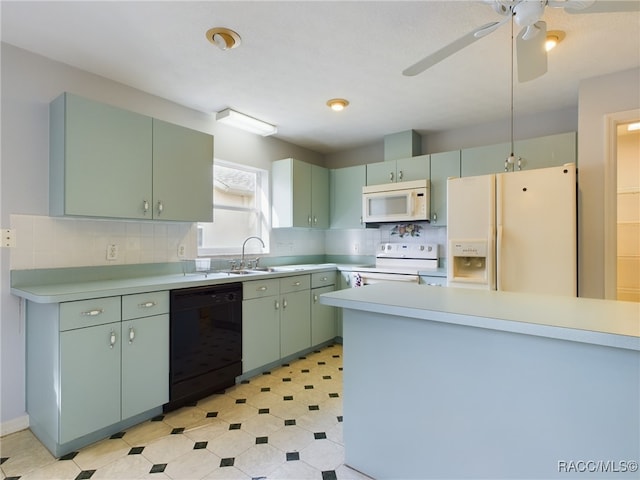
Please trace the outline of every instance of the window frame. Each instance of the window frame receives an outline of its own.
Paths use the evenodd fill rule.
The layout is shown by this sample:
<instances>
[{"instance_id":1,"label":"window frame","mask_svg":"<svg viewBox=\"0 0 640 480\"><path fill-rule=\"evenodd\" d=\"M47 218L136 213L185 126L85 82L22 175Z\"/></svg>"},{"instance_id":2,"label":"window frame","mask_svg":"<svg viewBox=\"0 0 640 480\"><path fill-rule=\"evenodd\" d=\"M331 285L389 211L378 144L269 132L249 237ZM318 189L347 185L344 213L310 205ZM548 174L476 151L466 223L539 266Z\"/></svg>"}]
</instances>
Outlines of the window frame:
<instances>
[{"instance_id":1,"label":"window frame","mask_svg":"<svg viewBox=\"0 0 640 480\"><path fill-rule=\"evenodd\" d=\"M262 168L250 166L245 164L214 158L213 176L215 184L215 166L218 165L239 170L255 173L256 177L255 198L255 206L252 208L245 208L237 206L217 206L215 202L215 186L212 192L213 223L216 223L216 209L232 212L253 212L257 217L259 227L257 232L250 234L258 236L264 241L265 247L260 250L260 253L267 254L270 252L270 212L271 210L269 188L269 171ZM242 247L242 243L232 247L227 246L213 247L200 245L200 240L202 229L201 225L209 223L207 222L197 222L197 250L198 256L236 255L241 253ZM251 253L252 248L244 253Z\"/></svg>"}]
</instances>

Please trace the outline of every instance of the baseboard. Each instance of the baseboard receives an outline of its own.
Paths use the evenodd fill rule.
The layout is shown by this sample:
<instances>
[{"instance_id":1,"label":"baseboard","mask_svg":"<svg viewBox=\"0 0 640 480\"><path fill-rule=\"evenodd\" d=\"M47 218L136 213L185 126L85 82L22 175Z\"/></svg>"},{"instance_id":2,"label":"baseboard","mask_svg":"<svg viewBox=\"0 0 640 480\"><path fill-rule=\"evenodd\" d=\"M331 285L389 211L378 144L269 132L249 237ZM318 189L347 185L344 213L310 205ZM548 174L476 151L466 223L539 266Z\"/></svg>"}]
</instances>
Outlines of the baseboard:
<instances>
[{"instance_id":1,"label":"baseboard","mask_svg":"<svg viewBox=\"0 0 640 480\"><path fill-rule=\"evenodd\" d=\"M4 422L0 424L0 437L1 437L29 428L29 416L25 414L23 416Z\"/></svg>"}]
</instances>

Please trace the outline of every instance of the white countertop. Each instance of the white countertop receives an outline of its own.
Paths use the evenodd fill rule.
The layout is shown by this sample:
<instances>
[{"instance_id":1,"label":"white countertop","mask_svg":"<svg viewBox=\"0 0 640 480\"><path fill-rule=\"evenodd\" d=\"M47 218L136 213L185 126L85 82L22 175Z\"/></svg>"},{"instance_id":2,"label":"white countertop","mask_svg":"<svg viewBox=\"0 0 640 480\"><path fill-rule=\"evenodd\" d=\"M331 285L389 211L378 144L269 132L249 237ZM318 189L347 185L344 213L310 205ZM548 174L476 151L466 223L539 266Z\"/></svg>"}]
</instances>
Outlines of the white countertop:
<instances>
[{"instance_id":1,"label":"white countertop","mask_svg":"<svg viewBox=\"0 0 640 480\"><path fill-rule=\"evenodd\" d=\"M320 298L320 303L345 308L463 325L603 345L640 351L640 304L636 303L595 299L489 291L459 288L438 288L413 284L376 284L323 294Z\"/></svg>"}]
</instances>

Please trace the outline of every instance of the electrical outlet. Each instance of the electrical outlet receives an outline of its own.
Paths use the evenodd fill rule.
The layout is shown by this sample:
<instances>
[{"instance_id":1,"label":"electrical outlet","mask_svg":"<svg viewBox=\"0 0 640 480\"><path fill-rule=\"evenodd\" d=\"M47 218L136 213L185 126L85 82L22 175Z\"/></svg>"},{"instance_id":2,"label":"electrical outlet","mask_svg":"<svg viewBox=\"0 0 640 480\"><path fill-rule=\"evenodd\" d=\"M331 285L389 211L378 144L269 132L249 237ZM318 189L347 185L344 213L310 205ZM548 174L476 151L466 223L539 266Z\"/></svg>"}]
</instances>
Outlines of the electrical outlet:
<instances>
[{"instance_id":1,"label":"electrical outlet","mask_svg":"<svg viewBox=\"0 0 640 480\"><path fill-rule=\"evenodd\" d=\"M16 241L15 230L13 229L2 229L2 241L1 246L4 247L12 248L16 246Z\"/></svg>"},{"instance_id":2,"label":"electrical outlet","mask_svg":"<svg viewBox=\"0 0 640 480\"><path fill-rule=\"evenodd\" d=\"M109 260L117 260L118 258L118 245L116 244L109 244L107 247L106 255L106 259Z\"/></svg>"},{"instance_id":3,"label":"electrical outlet","mask_svg":"<svg viewBox=\"0 0 640 480\"><path fill-rule=\"evenodd\" d=\"M180 258L185 258L186 254L186 248L184 244L179 244L177 250L177 256Z\"/></svg>"}]
</instances>

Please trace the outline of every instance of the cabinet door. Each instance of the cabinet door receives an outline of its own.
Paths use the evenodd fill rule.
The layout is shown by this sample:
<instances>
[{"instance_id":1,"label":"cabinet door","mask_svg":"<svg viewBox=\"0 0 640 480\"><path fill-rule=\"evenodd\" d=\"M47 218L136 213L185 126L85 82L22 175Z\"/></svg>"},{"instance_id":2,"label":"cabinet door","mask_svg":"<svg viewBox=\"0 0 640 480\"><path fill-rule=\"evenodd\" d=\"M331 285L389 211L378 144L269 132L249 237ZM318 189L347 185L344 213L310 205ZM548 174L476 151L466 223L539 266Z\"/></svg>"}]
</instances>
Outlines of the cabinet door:
<instances>
[{"instance_id":1,"label":"cabinet door","mask_svg":"<svg viewBox=\"0 0 640 480\"><path fill-rule=\"evenodd\" d=\"M243 363L243 374L278 360L280 356L280 301L278 296L271 296L242 301L242 309L243 336L242 341Z\"/></svg>"},{"instance_id":2,"label":"cabinet door","mask_svg":"<svg viewBox=\"0 0 640 480\"><path fill-rule=\"evenodd\" d=\"M461 152L461 177L471 176L499 173L504 172L506 158L509 156L511 148L510 143L502 143L500 144L463 149Z\"/></svg>"},{"instance_id":3,"label":"cabinet door","mask_svg":"<svg viewBox=\"0 0 640 480\"><path fill-rule=\"evenodd\" d=\"M154 119L153 128L153 218L161 220L194 221L211 222L213 218L213 137L208 134Z\"/></svg>"},{"instance_id":4,"label":"cabinet door","mask_svg":"<svg viewBox=\"0 0 640 480\"><path fill-rule=\"evenodd\" d=\"M145 217L144 204L151 201L152 191L152 118L65 93L52 102L50 109L50 209L52 215L71 215L128 218L151 218L150 212Z\"/></svg>"},{"instance_id":5,"label":"cabinet door","mask_svg":"<svg viewBox=\"0 0 640 480\"><path fill-rule=\"evenodd\" d=\"M560 134L547 136L524 140L516 141L514 147L516 156L521 157L522 169L532 169L561 166L567 163L574 163L577 161L576 150L577 141L575 132L571 132Z\"/></svg>"},{"instance_id":6,"label":"cabinet door","mask_svg":"<svg viewBox=\"0 0 640 480\"><path fill-rule=\"evenodd\" d=\"M311 345L317 345L336 337L336 320L335 307L324 305L319 303L319 295L334 291L334 286L328 286L326 287L318 288L311 290Z\"/></svg>"},{"instance_id":7,"label":"cabinet door","mask_svg":"<svg viewBox=\"0 0 640 480\"><path fill-rule=\"evenodd\" d=\"M122 418L125 419L162 405L169 401L169 314L163 314L154 316L130 320L122 322Z\"/></svg>"},{"instance_id":8,"label":"cabinet door","mask_svg":"<svg viewBox=\"0 0 640 480\"><path fill-rule=\"evenodd\" d=\"M396 182L396 160L391 161L379 162L366 165L366 185L375 185Z\"/></svg>"},{"instance_id":9,"label":"cabinet door","mask_svg":"<svg viewBox=\"0 0 640 480\"><path fill-rule=\"evenodd\" d=\"M313 227L325 229L329 228L329 169L315 165L311 165L311 202L313 222Z\"/></svg>"},{"instance_id":10,"label":"cabinet door","mask_svg":"<svg viewBox=\"0 0 640 480\"><path fill-rule=\"evenodd\" d=\"M312 227L311 187L311 165L294 159L284 159L273 162L271 171L272 177L272 226L276 228L299 227Z\"/></svg>"},{"instance_id":11,"label":"cabinet door","mask_svg":"<svg viewBox=\"0 0 640 480\"><path fill-rule=\"evenodd\" d=\"M280 331L280 352L282 358L298 352L311 346L310 298L310 290L303 290L282 295L281 304Z\"/></svg>"},{"instance_id":12,"label":"cabinet door","mask_svg":"<svg viewBox=\"0 0 640 480\"><path fill-rule=\"evenodd\" d=\"M430 155L422 155L396 160L396 181L399 182L429 179L430 173Z\"/></svg>"},{"instance_id":13,"label":"cabinet door","mask_svg":"<svg viewBox=\"0 0 640 480\"><path fill-rule=\"evenodd\" d=\"M62 444L121 421L121 408L120 404L121 392L120 372L121 366L121 347L120 322L60 332L60 387L59 396L60 426L58 443Z\"/></svg>"},{"instance_id":14,"label":"cabinet door","mask_svg":"<svg viewBox=\"0 0 640 480\"><path fill-rule=\"evenodd\" d=\"M430 167L431 224L437 226L442 226L446 225L446 199L447 179L450 177L460 177L460 150L431 154Z\"/></svg>"},{"instance_id":15,"label":"cabinet door","mask_svg":"<svg viewBox=\"0 0 640 480\"><path fill-rule=\"evenodd\" d=\"M367 167L363 165L349 167L330 170L330 190L331 228L336 229L344 229L365 228L362 219L362 188L366 183L366 173Z\"/></svg>"}]
</instances>

